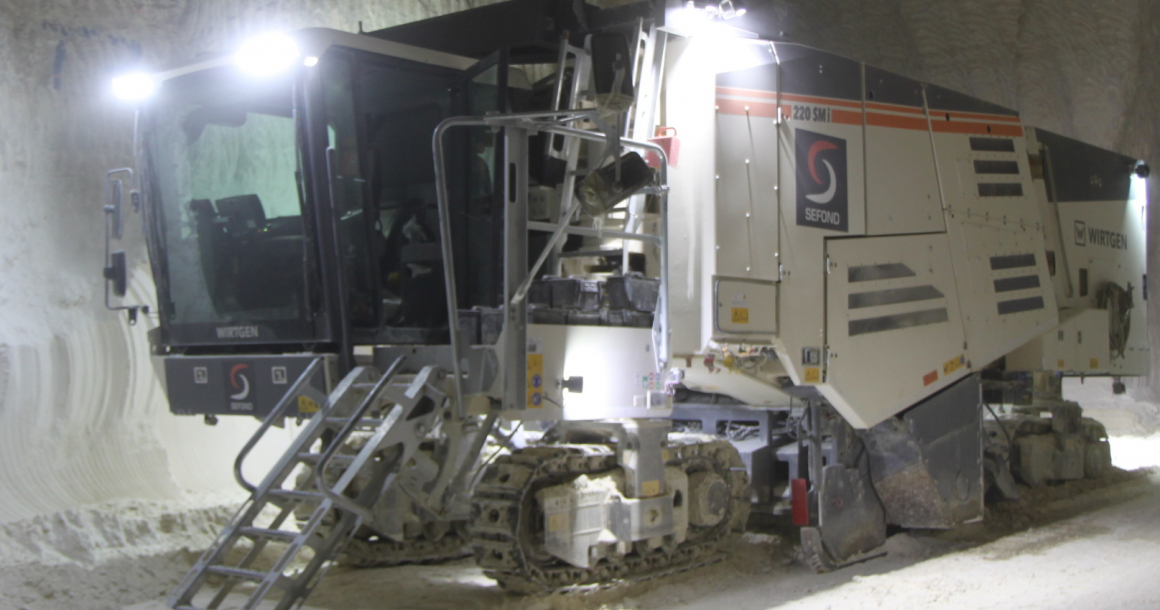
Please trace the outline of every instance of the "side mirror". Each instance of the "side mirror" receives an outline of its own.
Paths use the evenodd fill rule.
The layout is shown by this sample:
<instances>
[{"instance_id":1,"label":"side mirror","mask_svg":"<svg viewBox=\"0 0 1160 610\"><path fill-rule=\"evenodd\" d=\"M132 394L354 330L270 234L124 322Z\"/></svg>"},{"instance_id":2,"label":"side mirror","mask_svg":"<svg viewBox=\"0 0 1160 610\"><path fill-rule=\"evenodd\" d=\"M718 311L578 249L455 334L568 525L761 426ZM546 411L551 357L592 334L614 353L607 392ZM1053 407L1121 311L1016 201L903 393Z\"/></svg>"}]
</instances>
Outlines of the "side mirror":
<instances>
[{"instance_id":1,"label":"side mirror","mask_svg":"<svg viewBox=\"0 0 1160 610\"><path fill-rule=\"evenodd\" d=\"M110 217L110 236L114 239L121 239L123 232L122 201L123 199L123 182L119 179L110 180L109 196L109 200L105 207L105 211Z\"/></svg>"},{"instance_id":2,"label":"side mirror","mask_svg":"<svg viewBox=\"0 0 1160 610\"><path fill-rule=\"evenodd\" d=\"M120 299L127 295L127 259L124 251L110 251L111 239L121 240L123 232L123 206L124 184L122 178L112 178L117 174L127 174L131 183L134 175L131 168L126 167L111 170L106 173L105 181L107 201L102 208L106 216L105 229L105 249L107 261L102 273L105 280L105 305L107 309L115 311L123 310L127 312L130 326L136 324L139 312L149 313L148 306L139 304L131 305L115 305L110 302L110 292ZM140 192L131 189L130 196L133 211L140 212L141 204Z\"/></svg>"},{"instance_id":3,"label":"side mirror","mask_svg":"<svg viewBox=\"0 0 1160 610\"><path fill-rule=\"evenodd\" d=\"M104 276L106 280L112 282L112 289L114 294L118 297L124 297L127 292L127 273L126 256L124 251L113 251L109 257L109 266L104 268Z\"/></svg>"}]
</instances>

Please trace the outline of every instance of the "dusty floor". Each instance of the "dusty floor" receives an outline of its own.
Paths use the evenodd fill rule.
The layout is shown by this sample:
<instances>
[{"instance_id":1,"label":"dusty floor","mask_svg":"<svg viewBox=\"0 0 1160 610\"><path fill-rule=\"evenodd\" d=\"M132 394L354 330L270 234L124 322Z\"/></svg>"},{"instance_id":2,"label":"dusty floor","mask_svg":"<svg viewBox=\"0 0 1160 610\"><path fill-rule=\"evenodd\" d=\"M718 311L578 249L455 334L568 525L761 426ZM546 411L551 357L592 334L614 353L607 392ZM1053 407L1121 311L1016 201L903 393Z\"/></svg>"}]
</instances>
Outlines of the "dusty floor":
<instances>
[{"instance_id":1,"label":"dusty floor","mask_svg":"<svg viewBox=\"0 0 1160 610\"><path fill-rule=\"evenodd\" d=\"M794 532L775 528L747 534L721 563L647 582L533 597L507 595L466 560L440 565L364 570L335 568L327 575L305 607L317 610L406 609L601 610L641 609L890 608L926 609L943 608L1160 608L1160 441L1157 405L1128 396L1112 396L1106 380L1068 381L1064 392L1109 427L1115 464L1135 471L1120 471L1105 479L1028 491L1019 502L990 506L986 521L948 532L916 531L895 534L887 543L888 555L829 574L816 575L795 558ZM0 609L59 610L70 608L125 610L162 610L165 597L229 516L219 503L197 508L146 502L112 504L52 515L0 528ZM239 608L245 598L235 595L224 607Z\"/></svg>"},{"instance_id":2,"label":"dusty floor","mask_svg":"<svg viewBox=\"0 0 1160 610\"><path fill-rule=\"evenodd\" d=\"M965 527L953 532L913 532L896 534L887 542L888 555L826 575L816 575L794 557L794 545L781 535L751 533L732 548L732 557L722 563L649 582L534 597L507 595L483 577L469 559L444 565L362 570L335 568L327 576L306 607L320 610L401 608L431 610L442 609L566 610L675 609L701 610L778 608L816 610L831 608L1003 608L1100 609L1160 607L1160 583L1156 571L1160 561L1160 468L1117 473L1102 483L1048 489L991 512L988 524ZM152 602L128 607L134 610L159 610L163 604Z\"/></svg>"}]
</instances>

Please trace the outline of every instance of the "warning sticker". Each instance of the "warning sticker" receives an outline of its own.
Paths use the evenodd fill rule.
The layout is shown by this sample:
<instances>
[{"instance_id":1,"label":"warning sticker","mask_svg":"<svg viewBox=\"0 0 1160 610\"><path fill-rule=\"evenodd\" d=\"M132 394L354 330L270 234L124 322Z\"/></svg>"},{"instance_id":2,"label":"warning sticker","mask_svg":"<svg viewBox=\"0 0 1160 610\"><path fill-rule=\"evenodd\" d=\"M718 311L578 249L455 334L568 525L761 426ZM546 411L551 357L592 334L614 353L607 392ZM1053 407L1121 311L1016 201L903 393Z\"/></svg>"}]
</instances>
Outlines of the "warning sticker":
<instances>
[{"instance_id":1,"label":"warning sticker","mask_svg":"<svg viewBox=\"0 0 1160 610\"><path fill-rule=\"evenodd\" d=\"M543 354L527 354L527 408L539 408L543 406Z\"/></svg>"},{"instance_id":2,"label":"warning sticker","mask_svg":"<svg viewBox=\"0 0 1160 610\"><path fill-rule=\"evenodd\" d=\"M938 379L938 374L937 370L933 370L923 376L923 382L924 386L926 386L936 382Z\"/></svg>"},{"instance_id":3,"label":"warning sticker","mask_svg":"<svg viewBox=\"0 0 1160 610\"><path fill-rule=\"evenodd\" d=\"M307 396L299 395L297 398L297 408L299 413L315 413L318 411L319 407L317 403Z\"/></svg>"},{"instance_id":4,"label":"warning sticker","mask_svg":"<svg viewBox=\"0 0 1160 610\"><path fill-rule=\"evenodd\" d=\"M1090 358L1090 369L1094 370L1099 368L1099 362L1098 358Z\"/></svg>"},{"instance_id":5,"label":"warning sticker","mask_svg":"<svg viewBox=\"0 0 1160 610\"><path fill-rule=\"evenodd\" d=\"M943 376L949 375L961 368L965 365L965 355L961 355L944 363L943 368Z\"/></svg>"},{"instance_id":6,"label":"warning sticker","mask_svg":"<svg viewBox=\"0 0 1160 610\"><path fill-rule=\"evenodd\" d=\"M731 307L731 322L735 324L749 324L749 309L742 307Z\"/></svg>"},{"instance_id":7,"label":"warning sticker","mask_svg":"<svg viewBox=\"0 0 1160 610\"><path fill-rule=\"evenodd\" d=\"M806 367L804 370L804 383L820 383L820 367Z\"/></svg>"}]
</instances>

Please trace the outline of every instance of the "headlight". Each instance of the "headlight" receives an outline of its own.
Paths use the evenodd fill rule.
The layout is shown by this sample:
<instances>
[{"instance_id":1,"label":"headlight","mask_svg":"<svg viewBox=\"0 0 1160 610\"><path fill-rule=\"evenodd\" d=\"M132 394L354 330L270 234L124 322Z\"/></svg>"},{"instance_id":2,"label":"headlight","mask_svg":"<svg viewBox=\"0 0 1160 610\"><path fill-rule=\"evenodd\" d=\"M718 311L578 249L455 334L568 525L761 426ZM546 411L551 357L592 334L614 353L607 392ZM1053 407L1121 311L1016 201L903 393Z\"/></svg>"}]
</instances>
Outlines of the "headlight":
<instances>
[{"instance_id":1,"label":"headlight","mask_svg":"<svg viewBox=\"0 0 1160 610\"><path fill-rule=\"evenodd\" d=\"M296 42L289 35L279 32L272 32L255 36L243 44L235 56L236 64L246 73L257 76L268 76L285 70L295 63L299 56L299 50Z\"/></svg>"},{"instance_id":2,"label":"headlight","mask_svg":"<svg viewBox=\"0 0 1160 610\"><path fill-rule=\"evenodd\" d=\"M112 80L112 91L117 98L124 100L141 100L147 98L153 94L157 86L151 75L141 72L134 72L117 77Z\"/></svg>"}]
</instances>

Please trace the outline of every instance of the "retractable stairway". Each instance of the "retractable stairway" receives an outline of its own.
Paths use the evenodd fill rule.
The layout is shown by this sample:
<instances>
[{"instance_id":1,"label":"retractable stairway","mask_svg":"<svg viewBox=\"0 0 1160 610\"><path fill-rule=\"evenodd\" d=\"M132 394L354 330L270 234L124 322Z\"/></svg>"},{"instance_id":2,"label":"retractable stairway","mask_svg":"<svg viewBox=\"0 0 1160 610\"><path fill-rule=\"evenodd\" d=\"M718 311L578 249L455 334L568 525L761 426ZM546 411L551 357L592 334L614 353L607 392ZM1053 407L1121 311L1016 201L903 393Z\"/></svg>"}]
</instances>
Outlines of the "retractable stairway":
<instances>
[{"instance_id":1,"label":"retractable stairway","mask_svg":"<svg viewBox=\"0 0 1160 610\"><path fill-rule=\"evenodd\" d=\"M315 360L291 387L240 453L235 464L235 478L253 494L169 597L168 605L176 610L215 610L237 586L245 582L255 583L243 608L254 609L265 599L277 599L275 608L282 610L299 606L308 596L354 532L362 524L372 525L376 519L371 508L418 448L420 437L431 428L445 397L438 387L443 374L437 367L426 367L415 375L398 375L403 357L398 358L382 375L373 367L355 367L325 400L315 400L309 380L321 372L322 359ZM301 396L320 403L319 409L260 484L252 486L241 474L245 458L272 425L280 423L291 405L303 402ZM355 431L372 434L356 455L338 451ZM259 569L255 564L272 541L283 547L270 569ZM222 579L221 586L207 604L195 604L195 598L213 576ZM295 561L306 546L314 551L310 560ZM302 466L310 469L314 476L292 478ZM295 513L310 517L293 528ZM259 527L263 514L274 519ZM315 452L315 444L325 448Z\"/></svg>"}]
</instances>

